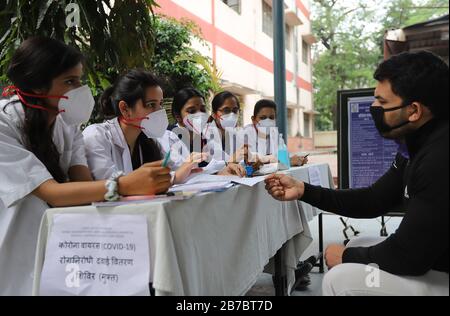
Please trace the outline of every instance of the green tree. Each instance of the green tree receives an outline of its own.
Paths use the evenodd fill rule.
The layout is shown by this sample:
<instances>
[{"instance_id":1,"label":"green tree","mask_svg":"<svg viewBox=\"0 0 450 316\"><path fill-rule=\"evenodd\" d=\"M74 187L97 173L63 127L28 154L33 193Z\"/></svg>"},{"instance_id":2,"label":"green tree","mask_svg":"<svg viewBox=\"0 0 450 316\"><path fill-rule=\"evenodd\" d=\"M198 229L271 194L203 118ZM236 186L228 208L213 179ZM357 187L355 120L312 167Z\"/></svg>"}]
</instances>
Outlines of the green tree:
<instances>
[{"instance_id":1,"label":"green tree","mask_svg":"<svg viewBox=\"0 0 450 316\"><path fill-rule=\"evenodd\" d=\"M86 58L85 68L86 78L95 95L99 94L116 80L117 76L133 68L150 69L167 80L166 95L170 97L179 89L189 85L197 88L206 96L220 89L220 74L209 58L204 57L192 48L193 41L204 42L198 29L193 22L185 21L179 22L173 19L153 16L153 8L158 4L153 0L105 0L101 1L39 0L30 1L24 0L0 0L0 82L7 83L6 71L13 54L22 41L31 36L39 35L52 37L79 48ZM79 26L67 27L66 20L71 12L68 6L71 2L78 5L80 16ZM91 123L102 120L99 110L95 108Z\"/></svg>"},{"instance_id":2,"label":"green tree","mask_svg":"<svg viewBox=\"0 0 450 316\"><path fill-rule=\"evenodd\" d=\"M396 0L391 2L390 2L383 25L384 29L395 28L400 28L419 23L448 14L449 10L449 4L447 0Z\"/></svg>"},{"instance_id":3,"label":"green tree","mask_svg":"<svg viewBox=\"0 0 450 316\"><path fill-rule=\"evenodd\" d=\"M74 0L2 0L0 4L0 68L1 80L6 81L5 73L13 53L20 43L28 37L37 35L55 38L77 47L86 55L86 71L87 77L92 87L104 88L109 85L119 73L134 67L148 67L154 48L154 37L152 25L152 19L150 13L156 4L154 0L137 0L133 1L119 0L88 1ZM79 25L68 27L67 21L73 21L79 12ZM71 3L78 7L69 7Z\"/></svg>"},{"instance_id":4,"label":"green tree","mask_svg":"<svg viewBox=\"0 0 450 316\"><path fill-rule=\"evenodd\" d=\"M379 32L375 34L377 43L382 51L383 47L384 34L386 30L403 28L414 24L424 22L430 20L430 19L439 17L449 13L449 6L447 0L424 0L420 1L408 0L395 0L388 3L387 10L382 23L382 27Z\"/></svg>"},{"instance_id":5,"label":"green tree","mask_svg":"<svg viewBox=\"0 0 450 316\"><path fill-rule=\"evenodd\" d=\"M319 41L319 45L316 51L314 61L313 83L315 88L314 97L315 109L321 113L316 118L316 126L318 130L332 130L336 128L336 98L337 90L360 88L370 86L374 84L372 77L373 67L380 58L379 52L374 49L375 45L372 38L372 33L367 31L367 25L373 23L374 12L368 8L365 1L361 1L352 7L341 6L341 2L337 0L313 0L314 15L313 20L313 30Z\"/></svg>"},{"instance_id":6,"label":"green tree","mask_svg":"<svg viewBox=\"0 0 450 316\"><path fill-rule=\"evenodd\" d=\"M384 0L380 2L363 0L348 1L332 0L313 0L313 30L318 38L319 42L315 49L313 81L315 89L314 94L315 109L320 112L316 119L316 126L318 130L329 130L336 129L337 117L336 94L338 90L365 88L374 86L373 73L377 65L383 59L383 42L385 29L400 28L413 24L425 21L448 13L448 2L444 0Z\"/></svg>"},{"instance_id":7,"label":"green tree","mask_svg":"<svg viewBox=\"0 0 450 316\"><path fill-rule=\"evenodd\" d=\"M198 51L193 48L194 41L206 45L201 33L196 24L188 20L179 21L165 16L157 16L154 21L155 39L155 52L150 62L152 66L152 70L161 77L166 79L165 96L172 97L178 90L189 86L194 87L207 97L210 93L214 93L220 90L220 78L221 74L209 58L201 55Z\"/></svg>"}]
</instances>

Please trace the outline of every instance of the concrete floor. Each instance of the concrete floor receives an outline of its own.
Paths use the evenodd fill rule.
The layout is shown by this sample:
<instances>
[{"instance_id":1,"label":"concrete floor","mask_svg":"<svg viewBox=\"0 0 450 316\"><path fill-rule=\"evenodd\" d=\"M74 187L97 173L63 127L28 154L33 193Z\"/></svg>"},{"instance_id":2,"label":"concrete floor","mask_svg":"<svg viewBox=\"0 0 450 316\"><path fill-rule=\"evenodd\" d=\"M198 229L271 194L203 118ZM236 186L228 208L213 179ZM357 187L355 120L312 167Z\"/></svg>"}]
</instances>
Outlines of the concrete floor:
<instances>
[{"instance_id":1,"label":"concrete floor","mask_svg":"<svg viewBox=\"0 0 450 316\"><path fill-rule=\"evenodd\" d=\"M324 215L324 246L334 243L342 244L345 239L342 232L343 226L339 219L339 217L334 215ZM353 219L348 220L348 224L353 226L356 230L360 232L360 236L380 236L380 230L381 228L380 219L366 220L358 220ZM272 281L272 276L267 274L262 274L254 286L247 294L249 296L273 296L275 293ZM311 280L311 284L306 291L298 292L293 292L292 296L322 296L321 284L322 286L323 275L319 273L317 268L315 268L310 275ZM317 218L309 224L314 238L313 242L305 252L301 259L301 261L318 252L318 222ZM398 227L402 219L400 218L387 218L386 220L388 221L386 226L389 234L392 234ZM348 235L351 239L352 234Z\"/></svg>"}]
</instances>

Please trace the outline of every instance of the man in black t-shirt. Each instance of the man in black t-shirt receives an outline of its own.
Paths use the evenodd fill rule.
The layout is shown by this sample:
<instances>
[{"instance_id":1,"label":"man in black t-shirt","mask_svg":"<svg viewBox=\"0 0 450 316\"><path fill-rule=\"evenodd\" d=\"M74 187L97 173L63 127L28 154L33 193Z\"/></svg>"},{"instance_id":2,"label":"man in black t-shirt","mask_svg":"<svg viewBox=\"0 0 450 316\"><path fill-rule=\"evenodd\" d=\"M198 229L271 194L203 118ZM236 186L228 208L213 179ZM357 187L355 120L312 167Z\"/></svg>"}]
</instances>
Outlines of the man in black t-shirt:
<instances>
[{"instance_id":1,"label":"man in black t-shirt","mask_svg":"<svg viewBox=\"0 0 450 316\"><path fill-rule=\"evenodd\" d=\"M303 183L284 175L274 175L267 178L266 189L276 199L283 201L299 199L323 210L347 217L360 218L375 218L381 216L394 207L402 204L405 211L405 216L397 231L388 238L379 239L356 238L345 247L341 245L330 245L326 251L325 257L330 270L324 278L323 295L449 295L449 135L448 124L449 112L448 65L437 56L425 51L414 53L402 53L382 63L374 74L378 83L375 93L376 100L370 109L377 128L383 137L404 142L408 148L409 160L399 154L386 174L369 188L350 190L331 190Z\"/></svg>"}]
</instances>

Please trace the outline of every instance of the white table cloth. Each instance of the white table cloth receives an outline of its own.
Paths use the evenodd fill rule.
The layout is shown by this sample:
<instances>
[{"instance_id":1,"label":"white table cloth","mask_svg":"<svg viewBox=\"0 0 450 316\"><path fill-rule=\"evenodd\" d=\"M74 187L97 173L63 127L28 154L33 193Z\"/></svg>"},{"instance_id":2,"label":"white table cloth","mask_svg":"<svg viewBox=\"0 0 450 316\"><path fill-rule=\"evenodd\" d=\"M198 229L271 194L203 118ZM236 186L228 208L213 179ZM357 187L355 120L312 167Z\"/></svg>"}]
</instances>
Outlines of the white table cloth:
<instances>
[{"instance_id":1,"label":"white table cloth","mask_svg":"<svg viewBox=\"0 0 450 316\"><path fill-rule=\"evenodd\" d=\"M243 295L251 288L266 266L266 271L273 272L273 263L271 259L281 247L284 247L283 263L288 273L288 285L292 286L294 279L294 272L300 256L313 240L307 223L317 214L317 210L302 202L278 202L268 195L263 182L253 187L236 186L222 193L210 193L199 195L185 201L153 202L106 208L97 208L92 206L51 209L47 210L42 220L36 253L33 294L39 295L40 280L47 242L55 214L69 213L116 214L142 214L146 216L149 225L150 263L153 270L153 285L157 295L165 295L194 296L198 295L227 296ZM320 170L323 186L332 188L332 178L328 165L314 165ZM309 183L308 169L312 166L306 166L285 171L298 179Z\"/></svg>"}]
</instances>

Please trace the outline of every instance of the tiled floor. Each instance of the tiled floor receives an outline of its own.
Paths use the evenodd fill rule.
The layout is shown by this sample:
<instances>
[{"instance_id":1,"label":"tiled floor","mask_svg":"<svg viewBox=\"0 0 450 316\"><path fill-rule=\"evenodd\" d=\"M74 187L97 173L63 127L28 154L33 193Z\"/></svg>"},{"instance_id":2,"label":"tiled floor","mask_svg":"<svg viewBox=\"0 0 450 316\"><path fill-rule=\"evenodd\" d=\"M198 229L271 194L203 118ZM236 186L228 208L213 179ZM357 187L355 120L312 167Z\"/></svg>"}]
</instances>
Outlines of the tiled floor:
<instances>
[{"instance_id":1,"label":"tiled floor","mask_svg":"<svg viewBox=\"0 0 450 316\"><path fill-rule=\"evenodd\" d=\"M339 217L334 215L324 215L324 245L335 243L343 243L345 238L342 232L343 226L339 219ZM368 220L355 220L353 219L348 221L355 229L361 233L360 236L380 236L380 231L381 227L380 223L380 219ZM262 274L254 286L247 294L249 296L273 296L275 293L273 286L271 275L266 274ZM293 292L292 296L321 296L321 287L323 275L318 272L318 269L314 269L310 275L312 283L311 284L306 291L298 292ZM311 231L315 240L305 252L301 259L302 260L318 252L318 222L316 218L310 225ZM399 225L401 218L388 218L387 229L389 234L393 233Z\"/></svg>"}]
</instances>

